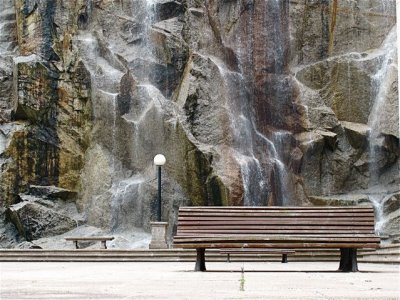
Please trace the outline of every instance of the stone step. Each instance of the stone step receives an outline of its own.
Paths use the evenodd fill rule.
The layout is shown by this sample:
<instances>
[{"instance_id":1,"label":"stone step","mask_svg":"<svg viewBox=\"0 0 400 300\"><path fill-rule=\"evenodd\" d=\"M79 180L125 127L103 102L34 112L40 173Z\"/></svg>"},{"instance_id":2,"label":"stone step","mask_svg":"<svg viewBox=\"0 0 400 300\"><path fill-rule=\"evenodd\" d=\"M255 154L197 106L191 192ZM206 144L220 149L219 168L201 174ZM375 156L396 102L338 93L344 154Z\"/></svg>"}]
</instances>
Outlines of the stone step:
<instances>
[{"instance_id":1,"label":"stone step","mask_svg":"<svg viewBox=\"0 0 400 300\"><path fill-rule=\"evenodd\" d=\"M385 260L389 260L391 259L395 261L399 260L400 256L398 254L396 255L389 255L383 254L385 255L379 254L375 254L377 255L371 255L363 256L362 259L367 260L376 260L380 259Z\"/></svg>"},{"instance_id":2,"label":"stone step","mask_svg":"<svg viewBox=\"0 0 400 300\"><path fill-rule=\"evenodd\" d=\"M365 256L372 255L400 255L400 248L396 247L387 247L383 248L377 249L374 251L359 251L359 253Z\"/></svg>"},{"instance_id":3,"label":"stone step","mask_svg":"<svg viewBox=\"0 0 400 300\"><path fill-rule=\"evenodd\" d=\"M53 258L45 257L21 257L17 258L0 258L0 262L195 262L195 257L191 258L155 258L150 260L147 258L115 258L93 257L88 258L84 257L51 257ZM249 257L247 258L231 258L230 261L233 262L281 262L281 257L273 258L259 258ZM314 259L293 259L289 258L288 261L291 262L302 262L313 261L324 262L322 261L331 262L338 262L339 259L324 258L316 260ZM206 258L207 261L214 262L227 262L227 258Z\"/></svg>"},{"instance_id":4,"label":"stone step","mask_svg":"<svg viewBox=\"0 0 400 300\"><path fill-rule=\"evenodd\" d=\"M395 264L400 264L400 258L398 257L383 257L377 256L376 258L372 257L362 258L358 260L359 262L368 263L376 263Z\"/></svg>"},{"instance_id":5,"label":"stone step","mask_svg":"<svg viewBox=\"0 0 400 300\"><path fill-rule=\"evenodd\" d=\"M197 253L193 250L172 249L160 250L118 250L114 249L100 250L89 249L67 250L49 250L33 249L31 250L0 250L0 261L77 261L115 261L128 262L153 261L157 262L168 261L195 261ZM298 249L295 254L288 256L289 261L339 261L339 250L324 249L311 251L306 249ZM399 257L398 253L387 252L391 254L381 254L376 251L374 252L359 253L359 262L368 262L399 263ZM230 261L281 261L281 254L272 254L260 253L258 254L230 254ZM221 255L218 250L207 250L206 255L208 261L227 261L227 254ZM387 248L383 250L389 251Z\"/></svg>"},{"instance_id":6,"label":"stone step","mask_svg":"<svg viewBox=\"0 0 400 300\"><path fill-rule=\"evenodd\" d=\"M55 251L31 249L33 250L0 250L0 261L65 261L90 261L94 260L115 261L195 261L196 253L194 250L107 250L53 250ZM281 254L274 254L260 253L258 254L231 254L231 261L281 261ZM295 260L303 260L307 259L312 260L337 260L339 256L337 251L335 252L314 252L310 253L304 252L299 252L289 258ZM207 259L211 261L227 261L227 254L221 255L218 250L208 250L206 254Z\"/></svg>"},{"instance_id":7,"label":"stone step","mask_svg":"<svg viewBox=\"0 0 400 300\"><path fill-rule=\"evenodd\" d=\"M400 254L400 252L396 250L382 250L384 251L368 252L361 252L357 254L364 256L377 255L390 255L399 256Z\"/></svg>"}]
</instances>

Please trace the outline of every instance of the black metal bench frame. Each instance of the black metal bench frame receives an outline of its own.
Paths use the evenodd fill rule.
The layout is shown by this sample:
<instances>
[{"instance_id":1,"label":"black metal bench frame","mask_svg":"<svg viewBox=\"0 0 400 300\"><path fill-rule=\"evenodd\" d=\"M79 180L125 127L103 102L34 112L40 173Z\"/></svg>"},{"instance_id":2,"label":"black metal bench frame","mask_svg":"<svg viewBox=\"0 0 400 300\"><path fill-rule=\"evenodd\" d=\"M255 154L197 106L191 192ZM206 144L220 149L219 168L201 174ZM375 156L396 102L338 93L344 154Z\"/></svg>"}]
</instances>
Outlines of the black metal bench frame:
<instances>
[{"instance_id":1,"label":"black metal bench frame","mask_svg":"<svg viewBox=\"0 0 400 300\"><path fill-rule=\"evenodd\" d=\"M281 254L282 256L281 262L283 263L287 263L288 261L288 254L294 254L295 252L294 250L276 249L258 249L250 248L252 249L247 248L243 248L239 249L234 248L232 249L228 249L220 250L221 255L222 254L226 254L227 256L227 262L231 262L231 254Z\"/></svg>"}]
</instances>

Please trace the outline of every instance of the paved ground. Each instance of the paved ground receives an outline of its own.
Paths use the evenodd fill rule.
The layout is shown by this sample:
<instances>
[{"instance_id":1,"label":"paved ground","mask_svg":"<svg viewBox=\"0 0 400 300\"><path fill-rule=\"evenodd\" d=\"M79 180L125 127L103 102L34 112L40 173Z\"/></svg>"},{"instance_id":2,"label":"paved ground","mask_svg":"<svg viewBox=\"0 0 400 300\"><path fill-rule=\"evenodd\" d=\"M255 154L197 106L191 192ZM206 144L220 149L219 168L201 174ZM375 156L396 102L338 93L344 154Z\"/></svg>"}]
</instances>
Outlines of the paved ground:
<instances>
[{"instance_id":1,"label":"paved ground","mask_svg":"<svg viewBox=\"0 0 400 300\"><path fill-rule=\"evenodd\" d=\"M360 273L339 273L334 271L337 267L337 263L306 263L290 262L284 265L278 262L268 263L207 263L208 272L192 272L193 263L78 263L0 263L0 299L127 299L294 299L400 299L400 283L399 266L359 263ZM244 291L240 291L241 268L244 267Z\"/></svg>"}]
</instances>

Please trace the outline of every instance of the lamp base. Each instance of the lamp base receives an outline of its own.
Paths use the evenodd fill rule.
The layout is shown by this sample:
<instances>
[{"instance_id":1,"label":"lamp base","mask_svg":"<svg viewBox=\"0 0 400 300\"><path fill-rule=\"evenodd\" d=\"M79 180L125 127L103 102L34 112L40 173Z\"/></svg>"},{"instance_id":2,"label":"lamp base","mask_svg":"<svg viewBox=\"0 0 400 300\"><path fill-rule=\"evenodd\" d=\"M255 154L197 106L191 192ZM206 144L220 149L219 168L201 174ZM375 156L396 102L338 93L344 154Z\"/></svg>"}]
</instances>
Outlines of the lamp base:
<instances>
[{"instance_id":1,"label":"lamp base","mask_svg":"<svg viewBox=\"0 0 400 300\"><path fill-rule=\"evenodd\" d=\"M149 245L149 249L168 249L168 246L166 240L166 232L168 224L168 222L151 222L150 225L151 225L151 229L152 239L150 244Z\"/></svg>"}]
</instances>

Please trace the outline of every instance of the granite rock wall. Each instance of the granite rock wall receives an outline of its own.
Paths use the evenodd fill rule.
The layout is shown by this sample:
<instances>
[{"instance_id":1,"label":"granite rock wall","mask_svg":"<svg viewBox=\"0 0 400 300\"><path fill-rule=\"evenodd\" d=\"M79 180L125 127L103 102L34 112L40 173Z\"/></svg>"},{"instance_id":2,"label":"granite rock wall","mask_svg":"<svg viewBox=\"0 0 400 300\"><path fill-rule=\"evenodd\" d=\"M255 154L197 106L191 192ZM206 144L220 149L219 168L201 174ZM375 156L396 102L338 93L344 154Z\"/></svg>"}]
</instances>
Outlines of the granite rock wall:
<instances>
[{"instance_id":1,"label":"granite rock wall","mask_svg":"<svg viewBox=\"0 0 400 300\"><path fill-rule=\"evenodd\" d=\"M0 207L13 209L14 205L47 212L39 215L57 215L57 205L49 213L43 201L28 201L32 185L53 186L69 190L75 195L72 200L79 212L79 221L112 232L149 228L149 221L153 219L157 189L153 156L162 152L168 159L163 171L163 219L174 225L179 205L307 205L328 203L332 197L342 204L351 195L363 195L376 206L384 234L392 234L396 217L385 201L399 191L399 163L398 94L395 1L317 0L237 0L233 1L163 0L78 0L70 1L28 0L1 0L0 29ZM48 231L39 226L34 237L48 237ZM21 221L14 221L16 227L23 228ZM175 226L169 226L171 235Z\"/></svg>"}]
</instances>

